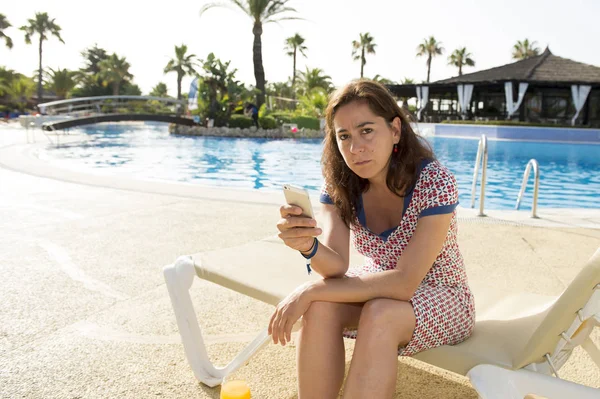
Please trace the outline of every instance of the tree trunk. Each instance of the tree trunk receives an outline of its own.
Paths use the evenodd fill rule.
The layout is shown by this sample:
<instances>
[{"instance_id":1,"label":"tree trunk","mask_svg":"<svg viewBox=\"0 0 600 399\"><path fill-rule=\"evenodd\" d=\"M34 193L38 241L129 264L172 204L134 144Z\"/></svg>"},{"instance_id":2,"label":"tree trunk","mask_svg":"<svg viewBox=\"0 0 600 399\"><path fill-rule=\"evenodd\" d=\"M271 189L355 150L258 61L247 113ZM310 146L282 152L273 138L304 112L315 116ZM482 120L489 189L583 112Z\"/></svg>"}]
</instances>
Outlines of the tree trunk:
<instances>
[{"instance_id":1,"label":"tree trunk","mask_svg":"<svg viewBox=\"0 0 600 399\"><path fill-rule=\"evenodd\" d=\"M430 71L432 58L431 53L428 57L427 64L427 83L431 82L430 81Z\"/></svg>"},{"instance_id":2,"label":"tree trunk","mask_svg":"<svg viewBox=\"0 0 600 399\"><path fill-rule=\"evenodd\" d=\"M37 90L38 104L43 103L42 79L42 47L43 39L42 41L42 36L40 33L39 46L39 58L38 79L38 85Z\"/></svg>"},{"instance_id":3,"label":"tree trunk","mask_svg":"<svg viewBox=\"0 0 600 399\"><path fill-rule=\"evenodd\" d=\"M183 76L183 71L178 71L177 74L177 99L181 101L181 84ZM176 108L176 115L179 116L182 114L183 110L181 105L177 103Z\"/></svg>"},{"instance_id":4,"label":"tree trunk","mask_svg":"<svg viewBox=\"0 0 600 399\"><path fill-rule=\"evenodd\" d=\"M115 81L113 84L113 95L115 96L119 95L120 81Z\"/></svg>"},{"instance_id":5,"label":"tree trunk","mask_svg":"<svg viewBox=\"0 0 600 399\"><path fill-rule=\"evenodd\" d=\"M256 81L256 87L259 92L257 95L257 107L259 108L265 101L265 74L262 59L262 46L261 42L262 28L262 24L259 22L255 22L253 29L254 38L253 47L253 51L254 73Z\"/></svg>"},{"instance_id":6,"label":"tree trunk","mask_svg":"<svg viewBox=\"0 0 600 399\"><path fill-rule=\"evenodd\" d=\"M462 63L459 63L459 76L462 76Z\"/></svg>"},{"instance_id":7,"label":"tree trunk","mask_svg":"<svg viewBox=\"0 0 600 399\"><path fill-rule=\"evenodd\" d=\"M363 76L365 60L364 46L363 45L361 52L361 70L360 77L363 78Z\"/></svg>"},{"instance_id":8,"label":"tree trunk","mask_svg":"<svg viewBox=\"0 0 600 399\"><path fill-rule=\"evenodd\" d=\"M180 100L181 100L181 89L182 77L183 79L182 73L178 71L177 76L177 99Z\"/></svg>"},{"instance_id":9,"label":"tree trunk","mask_svg":"<svg viewBox=\"0 0 600 399\"><path fill-rule=\"evenodd\" d=\"M292 85L292 89L295 85L296 73L296 57L297 51L296 47L294 47L293 58L293 66Z\"/></svg>"}]
</instances>

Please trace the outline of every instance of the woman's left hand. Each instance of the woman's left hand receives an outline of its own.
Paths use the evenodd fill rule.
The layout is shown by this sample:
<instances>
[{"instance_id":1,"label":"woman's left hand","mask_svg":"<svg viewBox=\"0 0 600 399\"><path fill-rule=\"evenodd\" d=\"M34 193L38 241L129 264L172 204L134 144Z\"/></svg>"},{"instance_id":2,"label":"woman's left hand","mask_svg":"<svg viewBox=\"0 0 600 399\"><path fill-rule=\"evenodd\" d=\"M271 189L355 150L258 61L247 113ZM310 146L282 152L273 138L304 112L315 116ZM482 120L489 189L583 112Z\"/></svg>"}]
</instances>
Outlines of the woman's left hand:
<instances>
[{"instance_id":1,"label":"woman's left hand","mask_svg":"<svg viewBox=\"0 0 600 399\"><path fill-rule=\"evenodd\" d=\"M268 331L271 336L275 344L281 343L284 346L291 341L291 332L294 325L307 310L310 306L311 302L307 297L306 292L311 284L306 283L296 289L280 302L277 307L270 320Z\"/></svg>"}]
</instances>

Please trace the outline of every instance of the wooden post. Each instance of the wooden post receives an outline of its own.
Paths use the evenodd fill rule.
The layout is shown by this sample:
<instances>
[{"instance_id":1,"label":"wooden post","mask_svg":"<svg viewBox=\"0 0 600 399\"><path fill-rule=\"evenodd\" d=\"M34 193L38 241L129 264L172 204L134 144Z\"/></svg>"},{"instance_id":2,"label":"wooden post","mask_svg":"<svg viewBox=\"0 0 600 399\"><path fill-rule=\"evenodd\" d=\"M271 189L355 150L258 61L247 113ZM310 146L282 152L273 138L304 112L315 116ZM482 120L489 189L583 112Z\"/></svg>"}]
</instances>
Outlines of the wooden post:
<instances>
[{"instance_id":1,"label":"wooden post","mask_svg":"<svg viewBox=\"0 0 600 399\"><path fill-rule=\"evenodd\" d=\"M519 121L525 121L525 106L527 99L528 96L530 92L529 89L525 94L519 108Z\"/></svg>"},{"instance_id":2,"label":"wooden post","mask_svg":"<svg viewBox=\"0 0 600 399\"><path fill-rule=\"evenodd\" d=\"M589 124L589 116L591 112L591 100L592 92L591 89L586 99L586 104L588 105L583 107L584 114L582 119L584 119L582 123L584 126Z\"/></svg>"},{"instance_id":3,"label":"wooden post","mask_svg":"<svg viewBox=\"0 0 600 399\"><path fill-rule=\"evenodd\" d=\"M540 90L540 97L541 101L540 110L540 120L544 119L546 118L544 104L544 89Z\"/></svg>"}]
</instances>

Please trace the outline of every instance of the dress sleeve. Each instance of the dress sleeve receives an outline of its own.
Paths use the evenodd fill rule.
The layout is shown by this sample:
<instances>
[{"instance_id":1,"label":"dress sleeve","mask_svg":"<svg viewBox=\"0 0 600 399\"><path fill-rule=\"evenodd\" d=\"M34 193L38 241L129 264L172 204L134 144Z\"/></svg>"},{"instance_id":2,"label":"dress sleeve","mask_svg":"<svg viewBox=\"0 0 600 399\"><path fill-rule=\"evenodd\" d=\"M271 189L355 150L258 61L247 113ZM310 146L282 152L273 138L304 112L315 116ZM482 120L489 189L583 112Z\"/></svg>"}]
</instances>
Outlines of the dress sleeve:
<instances>
[{"instance_id":1,"label":"dress sleeve","mask_svg":"<svg viewBox=\"0 0 600 399\"><path fill-rule=\"evenodd\" d=\"M423 170L423 179L421 187L419 217L441 214L446 214L454 212L458 204L458 189L455 177L448 169L437 162L433 162Z\"/></svg>"},{"instance_id":2,"label":"dress sleeve","mask_svg":"<svg viewBox=\"0 0 600 399\"><path fill-rule=\"evenodd\" d=\"M333 201L330 196L327 189L327 186L324 182L322 186L321 185L320 198L320 202L324 204L334 205Z\"/></svg>"}]
</instances>

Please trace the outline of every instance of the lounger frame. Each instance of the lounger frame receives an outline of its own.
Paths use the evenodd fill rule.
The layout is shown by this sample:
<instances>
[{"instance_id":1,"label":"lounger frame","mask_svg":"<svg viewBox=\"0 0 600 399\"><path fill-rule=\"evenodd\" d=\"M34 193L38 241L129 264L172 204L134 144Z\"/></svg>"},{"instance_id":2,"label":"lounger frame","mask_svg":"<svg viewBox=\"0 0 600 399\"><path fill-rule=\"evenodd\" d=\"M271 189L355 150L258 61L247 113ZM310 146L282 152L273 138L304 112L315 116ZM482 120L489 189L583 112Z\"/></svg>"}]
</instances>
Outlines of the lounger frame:
<instances>
[{"instance_id":1,"label":"lounger frame","mask_svg":"<svg viewBox=\"0 0 600 399\"><path fill-rule=\"evenodd\" d=\"M197 318L189 291L196 277L210 281L209 272L204 270L200 261L196 261L190 256L178 257L174 264L166 266L163 271L187 359L196 378L207 386L214 387L222 383L223 379L243 365L269 341L267 329L262 330L251 343L236 356L229 364L222 368L216 367L210 361L200 325ZM596 365L600 369L600 351L590 338L593 329L600 326L600 284L598 284L584 307L577 312L569 328L561 333L561 337L553 352L545 355L545 362L527 364L520 370L526 370L525 375L529 372L534 372L542 375L559 377L559 371L571 355L575 347L580 346L585 350ZM491 398L490 393L497 382L484 377L489 374L489 370L476 365L466 374L482 398ZM518 370L513 370L517 379L524 378ZM522 392L518 392L513 398L523 398ZM539 386L544 385L544 379L540 379ZM571 383L564 386L567 390Z\"/></svg>"}]
</instances>

